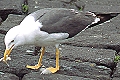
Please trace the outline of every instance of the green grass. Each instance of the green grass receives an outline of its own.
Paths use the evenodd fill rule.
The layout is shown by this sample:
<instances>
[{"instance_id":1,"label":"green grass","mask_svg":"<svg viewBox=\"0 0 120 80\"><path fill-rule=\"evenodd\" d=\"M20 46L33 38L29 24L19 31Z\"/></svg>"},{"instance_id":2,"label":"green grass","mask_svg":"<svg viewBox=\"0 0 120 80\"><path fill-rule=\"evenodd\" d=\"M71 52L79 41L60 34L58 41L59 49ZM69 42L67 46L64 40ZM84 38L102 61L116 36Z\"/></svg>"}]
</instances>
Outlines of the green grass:
<instances>
[{"instance_id":1,"label":"green grass","mask_svg":"<svg viewBox=\"0 0 120 80\"><path fill-rule=\"evenodd\" d=\"M28 7L29 9L28 5L22 4L22 12L24 13L28 13Z\"/></svg>"},{"instance_id":2,"label":"green grass","mask_svg":"<svg viewBox=\"0 0 120 80\"><path fill-rule=\"evenodd\" d=\"M114 59L114 62L119 62L120 60L120 56L118 55L116 55Z\"/></svg>"}]
</instances>

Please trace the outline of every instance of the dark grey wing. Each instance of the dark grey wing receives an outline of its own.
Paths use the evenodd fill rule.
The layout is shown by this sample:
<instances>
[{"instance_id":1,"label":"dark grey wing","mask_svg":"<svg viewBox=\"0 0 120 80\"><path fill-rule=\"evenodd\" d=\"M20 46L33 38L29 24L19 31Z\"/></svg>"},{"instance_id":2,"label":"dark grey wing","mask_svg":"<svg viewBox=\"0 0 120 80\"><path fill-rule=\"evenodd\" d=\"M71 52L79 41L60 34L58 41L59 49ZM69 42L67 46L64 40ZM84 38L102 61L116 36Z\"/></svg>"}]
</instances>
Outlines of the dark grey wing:
<instances>
[{"instance_id":1,"label":"dark grey wing","mask_svg":"<svg viewBox=\"0 0 120 80\"><path fill-rule=\"evenodd\" d=\"M74 10L58 8L59 9L52 9L46 13L40 18L39 19L40 23L41 21L43 26L41 29L41 31L44 31L50 33L67 33L69 34L69 38L74 36L80 32L84 29L94 21L94 17L92 15L92 17L89 15L84 14L86 13L80 12L74 11Z\"/></svg>"},{"instance_id":2,"label":"dark grey wing","mask_svg":"<svg viewBox=\"0 0 120 80\"><path fill-rule=\"evenodd\" d=\"M29 16L33 16L36 22L39 18L40 18L46 13L52 9L50 8L44 8L46 9L41 9L34 12L30 14L29 15Z\"/></svg>"}]
</instances>

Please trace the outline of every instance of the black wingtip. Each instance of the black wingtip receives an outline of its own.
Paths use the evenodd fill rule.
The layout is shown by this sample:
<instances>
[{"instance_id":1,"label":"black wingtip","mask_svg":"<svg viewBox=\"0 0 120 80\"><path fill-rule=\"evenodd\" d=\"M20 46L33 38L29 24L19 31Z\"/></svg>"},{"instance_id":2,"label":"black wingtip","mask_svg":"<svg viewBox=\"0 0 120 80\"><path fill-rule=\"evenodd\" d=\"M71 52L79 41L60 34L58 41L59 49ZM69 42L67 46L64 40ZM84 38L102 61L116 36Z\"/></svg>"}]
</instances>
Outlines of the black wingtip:
<instances>
[{"instance_id":1,"label":"black wingtip","mask_svg":"<svg viewBox=\"0 0 120 80\"><path fill-rule=\"evenodd\" d=\"M93 27L97 25L105 22L119 15L120 13L114 12L105 13L93 12L96 16L96 17L100 18L100 22L99 20L98 23L93 24L88 27L89 28Z\"/></svg>"}]
</instances>

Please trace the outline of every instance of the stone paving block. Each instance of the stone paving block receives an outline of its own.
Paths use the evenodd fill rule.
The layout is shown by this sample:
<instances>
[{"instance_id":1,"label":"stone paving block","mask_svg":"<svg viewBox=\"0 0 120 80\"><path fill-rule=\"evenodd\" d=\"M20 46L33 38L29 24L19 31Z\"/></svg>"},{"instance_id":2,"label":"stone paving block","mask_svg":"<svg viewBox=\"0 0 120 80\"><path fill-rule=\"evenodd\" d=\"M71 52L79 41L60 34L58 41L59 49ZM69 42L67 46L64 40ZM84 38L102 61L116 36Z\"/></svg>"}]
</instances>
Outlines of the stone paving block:
<instances>
[{"instance_id":1,"label":"stone paving block","mask_svg":"<svg viewBox=\"0 0 120 80\"><path fill-rule=\"evenodd\" d=\"M117 78L115 77L111 80L120 80L120 78Z\"/></svg>"},{"instance_id":2,"label":"stone paving block","mask_svg":"<svg viewBox=\"0 0 120 80\"><path fill-rule=\"evenodd\" d=\"M83 1L85 4L85 9L83 10L88 11L102 12L120 12L120 0L113 0L115 1L111 0L80 0Z\"/></svg>"},{"instance_id":3,"label":"stone paving block","mask_svg":"<svg viewBox=\"0 0 120 80\"><path fill-rule=\"evenodd\" d=\"M0 0L0 9L20 9L21 5L21 0L15 1L17 0L10 0L12 1L4 0Z\"/></svg>"},{"instance_id":4,"label":"stone paving block","mask_svg":"<svg viewBox=\"0 0 120 80\"><path fill-rule=\"evenodd\" d=\"M113 80L119 80L120 78L120 62L118 62L116 69L116 70L113 75Z\"/></svg>"},{"instance_id":5,"label":"stone paving block","mask_svg":"<svg viewBox=\"0 0 120 80\"><path fill-rule=\"evenodd\" d=\"M69 76L60 74L56 74L44 75L40 75L40 73L38 72L33 72L35 73L30 73L25 75L22 80L64 80L62 79L67 80L93 80L95 79L86 78L74 76Z\"/></svg>"},{"instance_id":6,"label":"stone paving block","mask_svg":"<svg viewBox=\"0 0 120 80\"><path fill-rule=\"evenodd\" d=\"M19 80L19 76L18 78L17 76L13 74L0 72L0 80Z\"/></svg>"},{"instance_id":7,"label":"stone paving block","mask_svg":"<svg viewBox=\"0 0 120 80\"><path fill-rule=\"evenodd\" d=\"M25 15L16 15L10 14L6 20L0 25L0 29L8 31L9 29L20 24L20 22L24 19Z\"/></svg>"},{"instance_id":8,"label":"stone paving block","mask_svg":"<svg viewBox=\"0 0 120 80\"><path fill-rule=\"evenodd\" d=\"M97 49L85 47L80 47L65 45L61 45L60 48L61 53L60 54L61 57L60 57L63 61L64 59L70 61L76 61L74 60L78 61L76 60L83 62L93 62L97 64L105 65L110 67L111 66L112 66L114 60L114 56L116 52L117 51L106 49ZM55 54L55 48L53 47L49 47L46 49L47 53L45 55L47 56L48 54L48 58L50 56L52 57L56 57L54 56Z\"/></svg>"},{"instance_id":9,"label":"stone paving block","mask_svg":"<svg viewBox=\"0 0 120 80\"><path fill-rule=\"evenodd\" d=\"M64 8L77 9L78 10L82 8L83 8L83 10L85 5L83 1L79 0L72 0L74 1L68 0L48 0L50 1L46 0L38 0L32 1L34 0L28 0L29 5L28 3L29 7L29 11L30 13L36 10L44 8Z\"/></svg>"},{"instance_id":10,"label":"stone paving block","mask_svg":"<svg viewBox=\"0 0 120 80\"><path fill-rule=\"evenodd\" d=\"M111 6L103 5L105 6L97 5L86 5L85 9L83 10L87 11L100 12L120 12L120 6Z\"/></svg>"},{"instance_id":11,"label":"stone paving block","mask_svg":"<svg viewBox=\"0 0 120 80\"><path fill-rule=\"evenodd\" d=\"M93 0L80 0L82 1L87 5L96 5L105 6L105 5L112 6L116 6L114 5L119 6L120 1L118 0L113 0L115 1L111 0L95 0L97 1Z\"/></svg>"}]
</instances>

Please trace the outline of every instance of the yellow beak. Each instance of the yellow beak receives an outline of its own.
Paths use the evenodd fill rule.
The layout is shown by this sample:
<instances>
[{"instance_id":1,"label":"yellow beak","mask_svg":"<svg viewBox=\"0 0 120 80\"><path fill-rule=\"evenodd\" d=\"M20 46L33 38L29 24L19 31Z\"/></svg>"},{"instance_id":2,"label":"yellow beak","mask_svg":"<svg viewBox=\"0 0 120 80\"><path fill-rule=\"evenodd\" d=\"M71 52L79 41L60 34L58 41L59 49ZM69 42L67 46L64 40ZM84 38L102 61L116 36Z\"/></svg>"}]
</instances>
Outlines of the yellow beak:
<instances>
[{"instance_id":1,"label":"yellow beak","mask_svg":"<svg viewBox=\"0 0 120 80\"><path fill-rule=\"evenodd\" d=\"M3 61L8 65L7 62L8 59L9 61L10 57L9 56L11 52L14 45L12 45L10 49L6 49L4 53Z\"/></svg>"},{"instance_id":2,"label":"yellow beak","mask_svg":"<svg viewBox=\"0 0 120 80\"><path fill-rule=\"evenodd\" d=\"M7 57L9 56L12 49L10 48L11 49L6 49L4 53L4 56L3 61L7 61Z\"/></svg>"}]
</instances>

